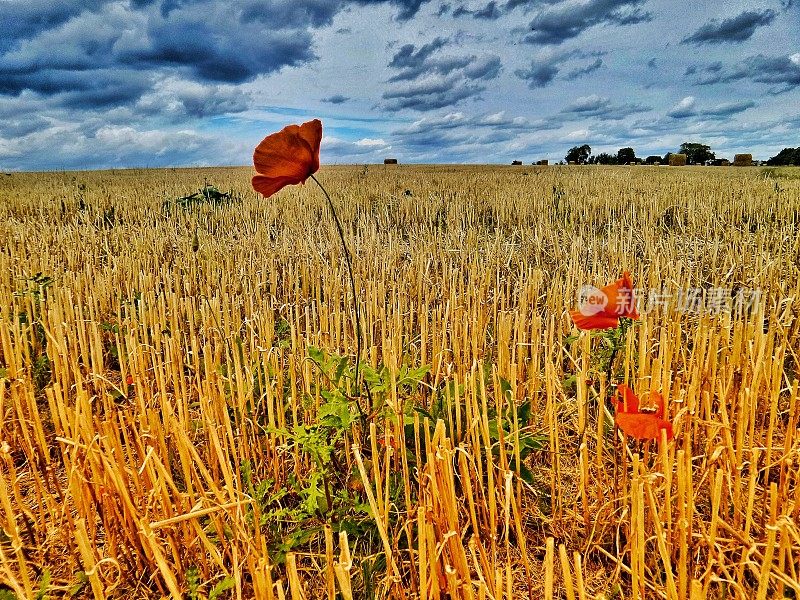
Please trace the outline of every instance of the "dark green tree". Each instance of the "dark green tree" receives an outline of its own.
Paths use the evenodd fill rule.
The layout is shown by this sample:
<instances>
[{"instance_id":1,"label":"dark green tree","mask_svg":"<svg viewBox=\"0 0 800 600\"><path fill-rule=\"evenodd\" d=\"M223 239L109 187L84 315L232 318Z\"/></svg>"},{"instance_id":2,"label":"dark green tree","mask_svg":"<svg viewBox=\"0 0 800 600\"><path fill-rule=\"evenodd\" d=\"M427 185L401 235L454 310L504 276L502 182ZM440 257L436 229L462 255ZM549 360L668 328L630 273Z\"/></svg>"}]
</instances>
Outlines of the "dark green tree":
<instances>
[{"instance_id":1,"label":"dark green tree","mask_svg":"<svg viewBox=\"0 0 800 600\"><path fill-rule=\"evenodd\" d=\"M785 166L796 165L800 166L800 147L796 148L785 148L776 155L768 160L767 164L771 166Z\"/></svg>"},{"instance_id":2,"label":"dark green tree","mask_svg":"<svg viewBox=\"0 0 800 600\"><path fill-rule=\"evenodd\" d=\"M687 164L703 164L707 161L715 159L715 153L711 152L710 146L698 143L691 143L683 142L680 147L679 153L687 155Z\"/></svg>"},{"instance_id":3,"label":"dark green tree","mask_svg":"<svg viewBox=\"0 0 800 600\"><path fill-rule=\"evenodd\" d=\"M570 149L565 158L567 163L572 162L579 164L586 164L591 154L591 147L587 144L580 146L576 146Z\"/></svg>"},{"instance_id":4,"label":"dark green tree","mask_svg":"<svg viewBox=\"0 0 800 600\"><path fill-rule=\"evenodd\" d=\"M607 165L617 164L617 156L604 152L590 158L590 162L594 164Z\"/></svg>"},{"instance_id":5,"label":"dark green tree","mask_svg":"<svg viewBox=\"0 0 800 600\"><path fill-rule=\"evenodd\" d=\"M629 147L619 149L616 159L618 164L624 165L627 164L632 164L636 161L636 157L634 149Z\"/></svg>"}]
</instances>

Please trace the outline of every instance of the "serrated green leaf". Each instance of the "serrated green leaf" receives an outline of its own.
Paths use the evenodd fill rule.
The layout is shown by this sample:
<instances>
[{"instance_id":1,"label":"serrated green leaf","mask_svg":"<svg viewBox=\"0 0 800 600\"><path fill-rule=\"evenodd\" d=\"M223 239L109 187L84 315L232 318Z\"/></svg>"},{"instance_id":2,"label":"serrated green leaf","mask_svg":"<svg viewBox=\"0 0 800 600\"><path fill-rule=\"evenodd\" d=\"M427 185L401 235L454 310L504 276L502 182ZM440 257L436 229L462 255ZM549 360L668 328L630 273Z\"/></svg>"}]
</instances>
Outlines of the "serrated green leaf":
<instances>
[{"instance_id":1,"label":"serrated green leaf","mask_svg":"<svg viewBox=\"0 0 800 600\"><path fill-rule=\"evenodd\" d=\"M520 427L524 427L529 423L532 410L532 402L533 401L529 400L517 407L517 421Z\"/></svg>"},{"instance_id":2,"label":"serrated green leaf","mask_svg":"<svg viewBox=\"0 0 800 600\"><path fill-rule=\"evenodd\" d=\"M47 591L50 585L51 578L51 574L49 568L45 568L42 573L42 577L39 583L39 588L34 599L39 600L44 600L47 596Z\"/></svg>"},{"instance_id":3,"label":"serrated green leaf","mask_svg":"<svg viewBox=\"0 0 800 600\"><path fill-rule=\"evenodd\" d=\"M511 397L512 390L510 382L504 378L500 377L499 379L501 394L507 398Z\"/></svg>"},{"instance_id":4,"label":"serrated green leaf","mask_svg":"<svg viewBox=\"0 0 800 600\"><path fill-rule=\"evenodd\" d=\"M349 359L346 357L340 357L334 373L334 382L338 384L338 383L342 378L347 370L349 366Z\"/></svg>"},{"instance_id":5,"label":"serrated green leaf","mask_svg":"<svg viewBox=\"0 0 800 600\"><path fill-rule=\"evenodd\" d=\"M227 576L215 585L209 593L208 600L215 600L225 592L235 587L235 580L228 576Z\"/></svg>"}]
</instances>

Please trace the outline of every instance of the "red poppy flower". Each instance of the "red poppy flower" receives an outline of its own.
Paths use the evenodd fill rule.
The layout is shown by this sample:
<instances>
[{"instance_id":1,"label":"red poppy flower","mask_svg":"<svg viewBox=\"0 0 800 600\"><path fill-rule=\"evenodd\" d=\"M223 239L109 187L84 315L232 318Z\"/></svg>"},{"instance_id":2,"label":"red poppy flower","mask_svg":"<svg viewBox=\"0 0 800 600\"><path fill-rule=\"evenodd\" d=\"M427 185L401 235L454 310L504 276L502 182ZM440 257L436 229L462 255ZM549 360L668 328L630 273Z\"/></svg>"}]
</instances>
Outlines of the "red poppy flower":
<instances>
[{"instance_id":1,"label":"red poppy flower","mask_svg":"<svg viewBox=\"0 0 800 600\"><path fill-rule=\"evenodd\" d=\"M300 125L290 125L278 132L265 137L255 149L253 158L255 169L259 174L252 178L252 187L265 197L271 196L287 185L292 185L305 182L307 178L319 169L319 154L322 135L322 125L318 118Z\"/></svg>"},{"instance_id":2,"label":"red poppy flower","mask_svg":"<svg viewBox=\"0 0 800 600\"><path fill-rule=\"evenodd\" d=\"M581 291L581 304L579 310L569 312L577 328L584 330L607 329L618 327L620 317L639 319L635 304L633 283L629 272L625 271L620 279L600 289L588 286Z\"/></svg>"},{"instance_id":3,"label":"red poppy flower","mask_svg":"<svg viewBox=\"0 0 800 600\"><path fill-rule=\"evenodd\" d=\"M641 409L639 399L627 385L622 384L617 387L617 394L614 399L616 413L615 418L616 425L627 435L640 440L646 440L653 439L660 440L662 429L667 431L667 439L673 439L674 435L671 423L663 419L664 407L663 397L658 392L650 392L649 399L656 405L651 409Z\"/></svg>"}]
</instances>

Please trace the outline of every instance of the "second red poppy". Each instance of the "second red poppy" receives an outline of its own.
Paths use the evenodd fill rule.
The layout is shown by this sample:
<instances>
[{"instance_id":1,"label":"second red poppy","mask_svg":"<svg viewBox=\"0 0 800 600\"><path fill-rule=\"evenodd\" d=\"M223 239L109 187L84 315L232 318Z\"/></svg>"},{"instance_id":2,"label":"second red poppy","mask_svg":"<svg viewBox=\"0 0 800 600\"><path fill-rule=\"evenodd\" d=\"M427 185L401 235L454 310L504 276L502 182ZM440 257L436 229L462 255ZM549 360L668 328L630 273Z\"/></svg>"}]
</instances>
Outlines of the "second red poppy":
<instances>
[{"instance_id":1,"label":"second red poppy","mask_svg":"<svg viewBox=\"0 0 800 600\"><path fill-rule=\"evenodd\" d=\"M666 430L667 439L673 439L674 435L671 423L663 418L664 412L664 400L660 393L650 392L648 399L654 406L649 409L641 407L639 399L627 385L619 384L614 400L615 408L615 424L627 435L642 440L661 439L661 430Z\"/></svg>"},{"instance_id":2,"label":"second red poppy","mask_svg":"<svg viewBox=\"0 0 800 600\"><path fill-rule=\"evenodd\" d=\"M577 328L584 330L607 329L618 327L621 316L632 319L638 319L639 315L637 311L632 280L629 272L625 271L620 279L602 288L587 286L581 290L579 301L579 310L570 311L570 315Z\"/></svg>"}]
</instances>

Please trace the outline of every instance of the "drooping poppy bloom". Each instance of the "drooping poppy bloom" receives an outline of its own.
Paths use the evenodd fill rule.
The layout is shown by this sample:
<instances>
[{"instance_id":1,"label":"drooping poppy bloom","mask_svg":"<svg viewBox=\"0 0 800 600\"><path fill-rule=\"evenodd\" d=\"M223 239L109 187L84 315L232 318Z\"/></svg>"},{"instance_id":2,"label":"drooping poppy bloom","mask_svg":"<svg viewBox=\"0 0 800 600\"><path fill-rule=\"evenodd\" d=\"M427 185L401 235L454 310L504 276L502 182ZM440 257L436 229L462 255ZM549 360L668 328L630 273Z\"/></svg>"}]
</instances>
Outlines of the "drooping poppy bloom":
<instances>
[{"instance_id":1,"label":"drooping poppy bloom","mask_svg":"<svg viewBox=\"0 0 800 600\"><path fill-rule=\"evenodd\" d=\"M252 187L265 197L271 196L287 185L302 183L319 169L319 154L322 135L322 125L318 118L300 125L290 125L264 138L255 149L253 158L255 169L258 174L252 178Z\"/></svg>"},{"instance_id":2,"label":"drooping poppy bloom","mask_svg":"<svg viewBox=\"0 0 800 600\"><path fill-rule=\"evenodd\" d=\"M615 423L625 434L640 440L660 439L662 429L667 431L667 439L673 439L674 435L671 423L663 419L664 409L664 401L662 395L657 392L651 392L648 399L655 405L651 408L642 408L639 399L627 385L619 384L614 400L615 408Z\"/></svg>"},{"instance_id":3,"label":"drooping poppy bloom","mask_svg":"<svg viewBox=\"0 0 800 600\"><path fill-rule=\"evenodd\" d=\"M629 272L625 271L620 279L602 288L597 288L593 286L584 286L579 295L579 310L569 312L577 328L584 330L609 329L617 327L622 316L632 319L638 319L639 315L637 311L632 280Z\"/></svg>"}]
</instances>

